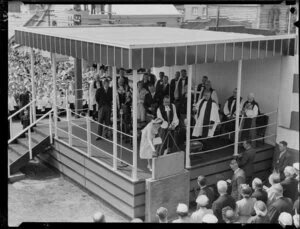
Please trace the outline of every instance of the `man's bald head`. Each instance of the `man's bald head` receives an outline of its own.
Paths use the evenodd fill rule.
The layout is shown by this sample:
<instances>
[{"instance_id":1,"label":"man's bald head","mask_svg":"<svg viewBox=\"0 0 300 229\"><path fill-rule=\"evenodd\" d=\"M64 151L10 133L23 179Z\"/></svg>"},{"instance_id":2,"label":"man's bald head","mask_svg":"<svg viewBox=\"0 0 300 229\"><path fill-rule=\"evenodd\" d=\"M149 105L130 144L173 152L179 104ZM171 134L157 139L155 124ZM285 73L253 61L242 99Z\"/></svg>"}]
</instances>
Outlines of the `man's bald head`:
<instances>
[{"instance_id":1,"label":"man's bald head","mask_svg":"<svg viewBox=\"0 0 300 229\"><path fill-rule=\"evenodd\" d=\"M228 186L226 182L227 181L221 180L217 182L217 188L219 193L221 194L225 194L227 192Z\"/></svg>"},{"instance_id":2,"label":"man's bald head","mask_svg":"<svg viewBox=\"0 0 300 229\"><path fill-rule=\"evenodd\" d=\"M97 223L101 223L105 222L105 217L103 213L99 212L98 212L94 214L93 218L93 222Z\"/></svg>"},{"instance_id":3,"label":"man's bald head","mask_svg":"<svg viewBox=\"0 0 300 229\"><path fill-rule=\"evenodd\" d=\"M248 101L251 102L255 99L254 93L250 92L252 93L249 93L248 97Z\"/></svg>"}]
</instances>

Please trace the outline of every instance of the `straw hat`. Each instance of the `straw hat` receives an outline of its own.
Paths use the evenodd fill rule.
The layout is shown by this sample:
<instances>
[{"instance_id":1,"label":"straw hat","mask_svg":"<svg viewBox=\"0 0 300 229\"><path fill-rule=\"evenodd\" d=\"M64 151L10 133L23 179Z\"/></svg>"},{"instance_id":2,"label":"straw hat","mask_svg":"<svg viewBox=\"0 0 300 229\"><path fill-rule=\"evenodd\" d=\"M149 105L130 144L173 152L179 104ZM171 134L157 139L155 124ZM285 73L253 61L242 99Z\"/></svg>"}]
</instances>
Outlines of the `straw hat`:
<instances>
[{"instance_id":1,"label":"straw hat","mask_svg":"<svg viewBox=\"0 0 300 229\"><path fill-rule=\"evenodd\" d=\"M188 213L188 206L186 204L180 203L179 203L177 207L177 212L182 213Z\"/></svg>"},{"instance_id":2,"label":"straw hat","mask_svg":"<svg viewBox=\"0 0 300 229\"><path fill-rule=\"evenodd\" d=\"M265 216L267 215L267 208L266 204L262 201L257 201L254 205L254 209L256 213L256 215Z\"/></svg>"},{"instance_id":3,"label":"straw hat","mask_svg":"<svg viewBox=\"0 0 300 229\"><path fill-rule=\"evenodd\" d=\"M279 216L278 220L282 225L286 226L290 225L289 226L293 225L293 220L291 214L290 214L286 212L282 212Z\"/></svg>"},{"instance_id":4,"label":"straw hat","mask_svg":"<svg viewBox=\"0 0 300 229\"><path fill-rule=\"evenodd\" d=\"M207 214L203 217L202 222L205 223L217 223L218 221L217 217L215 215L211 214Z\"/></svg>"}]
</instances>

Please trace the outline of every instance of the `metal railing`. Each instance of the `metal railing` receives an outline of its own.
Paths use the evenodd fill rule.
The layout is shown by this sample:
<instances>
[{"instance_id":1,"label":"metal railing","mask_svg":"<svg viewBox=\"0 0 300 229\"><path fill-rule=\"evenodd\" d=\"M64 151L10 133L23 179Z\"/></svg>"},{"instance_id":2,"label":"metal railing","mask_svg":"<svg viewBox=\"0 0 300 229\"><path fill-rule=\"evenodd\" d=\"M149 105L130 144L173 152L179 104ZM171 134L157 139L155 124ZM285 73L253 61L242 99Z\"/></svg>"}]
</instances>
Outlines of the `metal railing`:
<instances>
[{"instance_id":1,"label":"metal railing","mask_svg":"<svg viewBox=\"0 0 300 229\"><path fill-rule=\"evenodd\" d=\"M108 167L113 170L118 170L118 163L124 166L128 166L131 171L131 176L129 176L125 173L121 173L129 179L133 179L133 165L125 160L119 157L117 152L115 157L114 154L107 151L103 148L99 147L92 142L92 137L101 137L102 141L106 141L112 145L112 151L115 145L120 155L124 150L133 154L133 150L123 145L118 143L118 134L116 139L111 140L94 132L92 129L92 124L99 126L100 125L105 128L111 131L115 131L119 134L119 138L122 139L123 135L131 138L134 137L119 130L114 130L112 126L105 125L94 120L88 115L84 116L75 112L71 111L70 107L66 108L56 106L61 109L66 109L66 120L61 122L65 124L65 128L59 127L59 123L56 128L62 133L67 136L65 137L57 135L56 138L60 140L65 141L70 147L74 148L85 155L90 158L96 159L97 162ZM78 128L81 133L78 137L74 132L74 128ZM97 159L103 157L103 155L109 159L110 163L104 160ZM75 139L80 141L81 143L75 145ZM96 151L100 151L102 153L97 155ZM82 132L86 137L81 137ZM86 151L81 149L86 147Z\"/></svg>"},{"instance_id":2,"label":"metal railing","mask_svg":"<svg viewBox=\"0 0 300 229\"><path fill-rule=\"evenodd\" d=\"M244 125L243 121L246 117L240 117L240 125L238 128L238 138L237 143L235 142L221 146L221 147L210 149L198 152L191 152L190 155L192 156L206 153L231 147L237 144L244 143L242 142L246 139L241 140L242 138L242 133L245 131L251 131L254 133L248 135L252 142L256 142L260 140L268 139L272 137L276 136L276 129L269 134L270 135L265 135L267 132L267 128L276 127L277 125L277 121L263 125L256 126L247 128L240 128ZM213 136L196 138L190 140L191 144L193 142L209 140L211 139L228 136L229 139L231 137L230 136L236 132L235 130L233 131L229 131L219 134ZM215 124L209 125L204 125L196 127L197 128L207 127L216 125L220 127L227 123L232 122L234 126L235 124L235 118L233 119ZM252 122L256 121L256 118L264 116L268 116L269 119L271 115L279 113L278 112L277 110L275 111L259 115L253 118ZM261 128L265 128L264 132L265 132L264 136L262 137L257 137L257 133L256 131ZM191 126L191 129L195 128L195 126Z\"/></svg>"}]
</instances>

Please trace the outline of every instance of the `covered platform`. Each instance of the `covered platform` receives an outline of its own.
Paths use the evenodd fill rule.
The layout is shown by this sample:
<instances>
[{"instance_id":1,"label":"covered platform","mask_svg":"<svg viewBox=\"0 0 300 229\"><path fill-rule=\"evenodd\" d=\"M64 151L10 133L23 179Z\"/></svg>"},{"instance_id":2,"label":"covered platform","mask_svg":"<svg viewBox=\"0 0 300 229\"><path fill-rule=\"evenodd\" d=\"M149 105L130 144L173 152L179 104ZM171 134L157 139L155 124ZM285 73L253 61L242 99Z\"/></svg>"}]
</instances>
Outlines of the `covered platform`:
<instances>
[{"instance_id":1,"label":"covered platform","mask_svg":"<svg viewBox=\"0 0 300 229\"><path fill-rule=\"evenodd\" d=\"M157 76L159 71L165 71L170 78L174 77L175 70L186 69L188 77L187 96L187 117L192 115L191 107L194 102L191 97L195 92L195 88L205 73L212 81L220 93L219 98L222 105L231 94L232 89L237 87L237 97L244 96L252 91L259 96L259 101L264 114L270 114L265 136L255 136L254 140L266 139L263 144L256 146L257 153L255 170L257 174L264 172L270 167L275 144L278 101L278 91L281 74L282 58L295 55L295 35L265 36L256 35L156 27L131 27L102 27L58 28L20 28L15 31L16 43L40 50L51 52L53 71L53 82L56 83L56 64L55 53L73 57L75 66L75 88L80 90L82 82L81 63L82 59L112 67L112 79L113 95L117 94L116 86L117 68L132 69L132 79L131 86L133 91L132 114L132 134L122 132L118 127L116 96L113 96L112 128L113 138L96 141L96 129L98 124L89 117L72 118L70 109L67 109L67 121L59 122L54 118L54 144L56 151L51 164L75 180L82 179L79 183L109 202L117 208L122 205L119 210L131 217L143 217L145 208L145 179L152 176L146 166L146 160L139 159L139 148L137 114L137 83L140 79L136 70L142 68L151 69ZM208 176L211 185L219 179L228 179L232 174L228 165L233 156L239 152L239 135L241 131L238 124L238 119L235 119L234 141L229 142L224 136L207 138L207 148L199 152L191 152L191 131L192 126L189 118L187 118L186 126L185 143L182 149L185 155L185 168L191 172L190 192L196 187L196 176L201 175ZM127 135L131 140L132 144L126 144L120 141L120 135ZM87 176L86 171L93 171L94 185L87 185L92 176ZM54 117L57 117L57 105L55 99L54 106ZM80 99L82 93L78 92L75 98ZM127 168L120 166L120 162L127 164ZM34 73L32 68L32 83L34 80ZM34 64L34 57L32 51L32 64ZM238 100L237 111L241 105ZM93 168L89 166L92 159ZM126 201L128 193L130 202ZM81 107L78 102L75 108ZM122 147L122 157L119 156ZM100 172L105 168L105 174ZM121 184L117 179L122 179ZM46 161L47 157L43 156Z\"/></svg>"}]
</instances>

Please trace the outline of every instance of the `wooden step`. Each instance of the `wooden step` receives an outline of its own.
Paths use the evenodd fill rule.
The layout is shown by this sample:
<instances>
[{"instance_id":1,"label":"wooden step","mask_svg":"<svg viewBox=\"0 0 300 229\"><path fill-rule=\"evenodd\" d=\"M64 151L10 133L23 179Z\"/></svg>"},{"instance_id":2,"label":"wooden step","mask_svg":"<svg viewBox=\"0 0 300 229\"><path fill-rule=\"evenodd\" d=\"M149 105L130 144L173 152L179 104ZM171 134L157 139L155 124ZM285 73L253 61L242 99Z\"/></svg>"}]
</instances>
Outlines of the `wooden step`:
<instances>
[{"instance_id":1,"label":"wooden step","mask_svg":"<svg viewBox=\"0 0 300 229\"><path fill-rule=\"evenodd\" d=\"M23 156L17 152L9 147L8 148L8 161L9 165L15 161L20 157Z\"/></svg>"}]
</instances>

